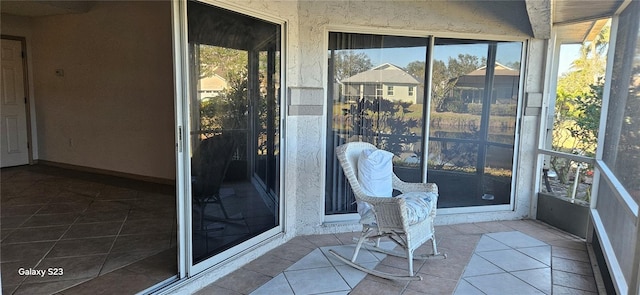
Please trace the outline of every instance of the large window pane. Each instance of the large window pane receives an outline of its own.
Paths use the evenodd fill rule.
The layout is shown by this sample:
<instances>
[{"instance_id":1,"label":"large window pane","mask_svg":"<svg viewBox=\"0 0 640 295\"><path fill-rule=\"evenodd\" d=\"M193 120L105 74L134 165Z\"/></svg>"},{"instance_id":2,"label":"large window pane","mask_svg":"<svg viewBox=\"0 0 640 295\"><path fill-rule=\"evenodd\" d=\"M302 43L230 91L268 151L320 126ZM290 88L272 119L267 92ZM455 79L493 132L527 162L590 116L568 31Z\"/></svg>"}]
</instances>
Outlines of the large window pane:
<instances>
[{"instance_id":1,"label":"large window pane","mask_svg":"<svg viewBox=\"0 0 640 295\"><path fill-rule=\"evenodd\" d=\"M421 182L426 168L428 181L437 183L440 191L439 207L453 207L510 204L512 172L520 75L521 42L498 42L437 38L433 50L433 61L426 61L428 39L341 33L329 33L329 50L329 126L326 210L327 214L355 212L354 200L333 152L335 147L350 141L366 141L394 153L394 172L404 181ZM422 138L426 131L425 80L428 62L432 63L430 103L429 140ZM423 159L423 145L428 142L427 158Z\"/></svg>"},{"instance_id":2,"label":"large window pane","mask_svg":"<svg viewBox=\"0 0 640 295\"><path fill-rule=\"evenodd\" d=\"M513 159L519 89L522 42L495 42L439 38L435 40L431 101L428 171L428 181L438 183L440 196L439 207L455 207L506 204L510 203ZM465 185L459 186L459 179L465 179Z\"/></svg>"},{"instance_id":3,"label":"large window pane","mask_svg":"<svg viewBox=\"0 0 640 295\"><path fill-rule=\"evenodd\" d=\"M609 238L602 241L604 255L608 261L607 265L612 272L623 273L624 279L614 278L614 283L622 288L630 288L628 294L636 293L638 287L636 282L637 276L638 223L635 215L640 198L640 127L640 3L632 0L618 18L617 31L611 32L616 36L615 51L611 53L613 57L608 105L606 116L604 139L602 146L602 160L608 169L602 169L603 176L598 183L597 199L595 207L599 218L594 219L598 236ZM626 198L628 192L633 199Z\"/></svg>"},{"instance_id":4,"label":"large window pane","mask_svg":"<svg viewBox=\"0 0 640 295\"><path fill-rule=\"evenodd\" d=\"M606 49L597 49L592 41L581 44L563 44L560 48L561 64L569 64L560 69L557 85L556 99L554 103L551 139L547 148L562 152L585 155L591 157L595 156L599 118L602 101L602 88L604 84L604 78L606 63ZM602 46L606 46L608 40L602 40ZM571 60L570 64L565 60Z\"/></svg>"},{"instance_id":5,"label":"large window pane","mask_svg":"<svg viewBox=\"0 0 640 295\"><path fill-rule=\"evenodd\" d=\"M428 39L418 38L331 32L329 36L329 88L328 154L326 214L355 212L354 200L334 153L335 146L354 141L364 141L372 143L378 147L394 153L394 168L397 175L403 180L417 182L421 181L422 167L422 144L425 70Z\"/></svg>"}]
</instances>

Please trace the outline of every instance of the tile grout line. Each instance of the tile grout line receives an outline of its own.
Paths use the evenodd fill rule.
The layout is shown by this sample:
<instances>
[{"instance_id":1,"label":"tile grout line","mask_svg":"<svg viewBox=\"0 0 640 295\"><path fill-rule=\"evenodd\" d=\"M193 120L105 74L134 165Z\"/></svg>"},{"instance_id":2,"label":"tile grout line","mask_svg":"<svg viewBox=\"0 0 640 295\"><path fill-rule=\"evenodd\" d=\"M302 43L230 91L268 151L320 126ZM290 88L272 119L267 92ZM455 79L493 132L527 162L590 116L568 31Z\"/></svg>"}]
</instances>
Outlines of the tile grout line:
<instances>
[{"instance_id":1,"label":"tile grout line","mask_svg":"<svg viewBox=\"0 0 640 295\"><path fill-rule=\"evenodd\" d=\"M129 208L125 217L116 235L115 234L116 237L112 243L102 264L99 271L97 276L100 276L109 257L114 247L116 242L120 237L123 229L128 219L131 212L132 208ZM137 192L136 194L136 202L137 200Z\"/></svg>"},{"instance_id":2,"label":"tile grout line","mask_svg":"<svg viewBox=\"0 0 640 295\"><path fill-rule=\"evenodd\" d=\"M484 251L481 252L495 252L507 250L513 250L526 256L536 261L540 262L539 260L519 251L518 249L504 243L492 237L487 234L482 234L481 239L485 236L509 248L509 249L498 250ZM510 275L516 279L537 290L545 294L545 292L525 281L516 276L510 272L483 257L478 255L482 259L503 271L505 273ZM463 277L467 267L469 266L469 262L463 272L461 278L463 280L481 292L487 294L470 282L466 280L466 277ZM544 269L548 268L552 274L552 265L546 266L548 267L541 268L525 269L527 270ZM546 245L550 247L550 260L552 260L552 255L551 251L552 247L548 243L541 241ZM553 292L553 277L551 273L551 281L550 279L551 287L551 292ZM476 252L478 245L476 247L471 255L477 255L478 252ZM527 235L519 230L515 230L515 232ZM484 275L478 275L472 277L479 277ZM532 247L521 247L524 248L534 248ZM456 287L456 291L459 284L460 280ZM526 271L524 270L518 270L521 271Z\"/></svg>"},{"instance_id":3,"label":"tile grout line","mask_svg":"<svg viewBox=\"0 0 640 295\"><path fill-rule=\"evenodd\" d=\"M34 269L38 267L45 259L45 257L51 253L51 252L62 238L71 228L77 221L80 217L82 213L78 216L77 216L64 232L61 234L57 240L55 240L52 246L38 261L34 267ZM25 278L18 286L14 291L14 293L24 285L27 278L25 275ZM45 205L38 210L29 219L36 215ZM58 195L63 191L58 191L57 195ZM48 205L51 201L51 198L47 203ZM83 212L86 211L87 207ZM63 189L68 187L63 187ZM40 182L41 180L37 181ZM58 280L53 280L56 281Z\"/></svg>"},{"instance_id":4,"label":"tile grout line","mask_svg":"<svg viewBox=\"0 0 640 295\"><path fill-rule=\"evenodd\" d=\"M82 284L90 281L98 277L99 277L110 254L112 249L115 244L126 221L129 213L131 209L129 209L129 211L125 217L124 221L123 221L117 234L116 233L116 237L112 243L110 248L106 254L104 259L101 264L100 268L97 273L95 277L91 277L83 281L68 287L58 291L59 292L69 289ZM88 208L93 204L100 195L102 191L99 191L94 198L94 200L82 211L81 215L82 215L87 212ZM78 219L75 220L73 225L75 225ZM70 226L69 230L72 227Z\"/></svg>"},{"instance_id":5,"label":"tile grout line","mask_svg":"<svg viewBox=\"0 0 640 295\"><path fill-rule=\"evenodd\" d=\"M92 190L95 186L86 187L80 182L80 191L73 189L76 183L64 177L60 180L45 176L37 177L40 173L27 173L26 177L32 176L33 180L28 181L31 186L36 186L32 196L49 196L41 201L37 200L32 202L40 204L21 204L25 206L39 207L29 214L24 214L23 218L7 235L3 241L13 235L15 230L23 228L45 228L44 233L47 227L58 227L62 230L57 238L53 239L29 241L23 243L30 244L44 242L52 243L49 249L44 248L45 252L36 256L33 267L42 266L48 255L52 254L54 248L60 245L61 241L114 237L110 235L106 236L102 235L95 237L91 237L83 235L87 231L79 231L78 237L69 239L64 236L69 234L74 226L81 224L81 219L89 213L90 207L96 203L98 196L104 194L106 186L102 184L98 190ZM41 226L23 227L30 220L36 216L45 217L49 215L55 219L57 214L68 214L73 219L67 219L61 224L45 224ZM70 281L65 279L42 282L36 281L28 282L28 275L24 279L18 280L13 284L14 288L10 293L23 292L19 289L27 284L43 284ZM116 238L121 236L125 223L131 216L131 204L119 226ZM101 265L95 264L96 268L100 267L101 272L104 268L104 264L115 244L115 238ZM132 189L135 193L133 198L129 198L125 201L139 201L141 192L137 189ZM68 258L92 256L97 254L57 257L54 258ZM95 277L80 279L74 286L95 278ZM28 187L17 192L21 194L29 190ZM96 221L87 224L99 224L104 222ZM80 198L80 196L92 198L90 199ZM91 190L95 193L84 193ZM89 180L79 179L85 181L94 182ZM83 187L89 189L82 191ZM67 286L65 290L73 286ZM96 211L91 213L100 214ZM56 206L50 208L47 206ZM174 219L176 214L174 210ZM59 292L64 290L56 290Z\"/></svg>"}]
</instances>

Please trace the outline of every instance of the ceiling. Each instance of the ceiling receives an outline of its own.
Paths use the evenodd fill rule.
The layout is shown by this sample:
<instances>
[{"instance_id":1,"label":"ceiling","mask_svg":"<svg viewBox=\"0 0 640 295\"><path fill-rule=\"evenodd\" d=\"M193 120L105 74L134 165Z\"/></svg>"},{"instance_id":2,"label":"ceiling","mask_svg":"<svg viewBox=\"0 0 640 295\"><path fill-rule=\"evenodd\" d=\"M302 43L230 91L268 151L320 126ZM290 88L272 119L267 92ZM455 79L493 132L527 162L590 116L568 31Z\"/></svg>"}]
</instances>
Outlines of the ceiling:
<instances>
[{"instance_id":1,"label":"ceiling","mask_svg":"<svg viewBox=\"0 0 640 295\"><path fill-rule=\"evenodd\" d=\"M578 22L588 20L611 17L623 3L624 0L557 0L553 2L553 21L554 25Z\"/></svg>"},{"instance_id":2,"label":"ceiling","mask_svg":"<svg viewBox=\"0 0 640 295\"><path fill-rule=\"evenodd\" d=\"M76 13L84 13L89 11L93 5L93 1L41 1L19 0L13 0L9 1L3 0L0 3L0 12L8 14L29 17L45 16L52 15Z\"/></svg>"},{"instance_id":3,"label":"ceiling","mask_svg":"<svg viewBox=\"0 0 640 295\"><path fill-rule=\"evenodd\" d=\"M593 40L599 33L605 25L609 22L609 18L603 18L605 19L594 20L568 24L560 25L556 26L557 37L562 44L581 43Z\"/></svg>"},{"instance_id":4,"label":"ceiling","mask_svg":"<svg viewBox=\"0 0 640 295\"><path fill-rule=\"evenodd\" d=\"M608 18L612 17L625 1L621 0L556 0L552 2L553 4L553 24L556 29L558 38L562 43L580 43L587 41L593 40L608 21Z\"/></svg>"}]
</instances>

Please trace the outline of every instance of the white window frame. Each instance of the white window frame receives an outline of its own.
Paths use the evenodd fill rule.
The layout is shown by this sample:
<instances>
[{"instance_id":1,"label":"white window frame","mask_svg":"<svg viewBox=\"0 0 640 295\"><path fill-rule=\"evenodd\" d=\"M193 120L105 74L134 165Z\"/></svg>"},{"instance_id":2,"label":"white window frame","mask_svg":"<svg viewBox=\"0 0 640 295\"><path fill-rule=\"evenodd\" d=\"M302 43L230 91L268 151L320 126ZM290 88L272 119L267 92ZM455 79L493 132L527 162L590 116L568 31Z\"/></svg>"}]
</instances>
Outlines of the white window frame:
<instances>
[{"instance_id":1,"label":"white window frame","mask_svg":"<svg viewBox=\"0 0 640 295\"><path fill-rule=\"evenodd\" d=\"M175 70L175 84L176 152L176 169L178 204L178 257L179 279L185 279L196 276L212 266L231 262L238 259L241 264L248 262L247 254L256 250L256 246L270 239L284 234L286 212L285 211L286 196L284 195L285 187L285 177L280 177L279 208L279 222L277 226L225 251L194 265L192 259L192 213L190 177L190 140L188 140L188 130L190 130L189 109L190 84L189 79L189 61L187 17L186 1L172 1L174 66ZM251 17L257 18L280 26L281 32L280 57L280 66L281 80L280 95L281 99L280 110L281 114L287 114L286 94L287 84L286 75L287 37L287 24L286 20L256 11L240 5L212 0L201 0L200 2L236 12ZM286 175L285 170L286 144L280 144L280 176ZM286 116L281 115L279 123L281 130L279 139L281 143L285 143Z\"/></svg>"},{"instance_id":2,"label":"white window frame","mask_svg":"<svg viewBox=\"0 0 640 295\"><path fill-rule=\"evenodd\" d=\"M433 47L435 38L453 38L505 42L522 42L521 66L520 70L522 74L519 82L517 114L516 121L516 133L514 143L514 151L512 192L510 200L510 204L438 209L439 219L440 224L494 220L520 218L529 214L515 205L518 201L515 196L517 192L516 188L519 182L526 181L516 176L520 153L520 132L522 121L527 62L527 54L531 45L525 37L484 34L480 35L468 33L440 32L421 30L394 29L349 25L326 25L324 29L324 35L323 48L329 48L329 33L333 32L417 37L432 38L429 47ZM324 222L327 224L348 222L357 223L360 217L357 213L347 214L324 215ZM428 72L429 77L425 77L425 93L429 93L424 97L426 109L430 109L430 86L432 65L430 62ZM326 139L328 133L327 124L323 124L322 135L325 141L321 150L323 163L327 161ZM327 166L323 165L320 186L326 187ZM327 65L323 65L323 85L327 86L329 74ZM326 123L329 115L325 111L321 120ZM329 60L328 51L324 50L324 60ZM432 50L427 50L428 59L432 59ZM430 121L429 113L424 120ZM328 94L325 86L325 101ZM424 130L429 133L428 124ZM323 201L322 213L324 214L325 210ZM427 177L425 169L423 180ZM531 189L536 185L532 182ZM476 213L470 217L469 213Z\"/></svg>"}]
</instances>

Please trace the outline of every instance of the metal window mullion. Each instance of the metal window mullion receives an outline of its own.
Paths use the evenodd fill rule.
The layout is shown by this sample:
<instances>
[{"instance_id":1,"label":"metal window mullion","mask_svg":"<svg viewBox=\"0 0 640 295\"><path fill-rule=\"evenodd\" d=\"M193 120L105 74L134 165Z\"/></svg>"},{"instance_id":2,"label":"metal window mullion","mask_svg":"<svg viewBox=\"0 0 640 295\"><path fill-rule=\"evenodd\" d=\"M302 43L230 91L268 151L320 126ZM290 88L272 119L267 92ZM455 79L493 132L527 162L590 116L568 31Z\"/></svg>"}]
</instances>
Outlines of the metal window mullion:
<instances>
[{"instance_id":1,"label":"metal window mullion","mask_svg":"<svg viewBox=\"0 0 640 295\"><path fill-rule=\"evenodd\" d=\"M488 52L485 77L484 93L481 120L476 168L476 172L480 178L478 184L477 191L478 195L484 193L482 188L484 185L484 172L486 164L487 145L489 129L489 121L491 104L493 93L493 88L497 48L497 43L493 42L488 44Z\"/></svg>"},{"instance_id":2,"label":"metal window mullion","mask_svg":"<svg viewBox=\"0 0 640 295\"><path fill-rule=\"evenodd\" d=\"M426 52L426 59L424 88L423 101L423 112L422 149L422 165L421 170L422 178L422 182L427 182L428 164L428 158L430 126L430 115L432 92L433 70L433 53L435 46L435 37L430 37Z\"/></svg>"}]
</instances>

